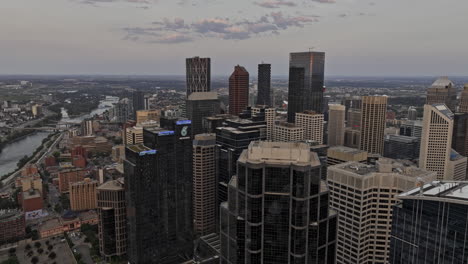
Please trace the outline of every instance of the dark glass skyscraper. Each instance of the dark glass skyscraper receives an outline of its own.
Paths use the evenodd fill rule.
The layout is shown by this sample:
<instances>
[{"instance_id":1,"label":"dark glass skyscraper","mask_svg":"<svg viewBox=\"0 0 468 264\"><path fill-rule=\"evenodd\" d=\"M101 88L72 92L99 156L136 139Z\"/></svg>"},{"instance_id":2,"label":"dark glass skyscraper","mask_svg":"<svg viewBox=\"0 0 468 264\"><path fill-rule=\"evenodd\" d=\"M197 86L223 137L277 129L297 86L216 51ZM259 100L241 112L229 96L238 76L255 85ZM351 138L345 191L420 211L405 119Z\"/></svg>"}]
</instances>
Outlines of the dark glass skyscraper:
<instances>
[{"instance_id":1,"label":"dark glass skyscraper","mask_svg":"<svg viewBox=\"0 0 468 264\"><path fill-rule=\"evenodd\" d=\"M191 259L193 251L192 188L192 153L191 120L165 120L164 125L169 129L155 128L145 128L143 132L144 145L138 145L128 146L126 150L126 160L124 164L127 208L128 230L128 256L131 263L156 263L160 264L179 263Z\"/></svg>"},{"instance_id":2,"label":"dark glass skyscraper","mask_svg":"<svg viewBox=\"0 0 468 264\"><path fill-rule=\"evenodd\" d=\"M420 187L404 193L397 197L403 202L394 206L392 222L390 264L416 264L439 263L466 264L468 259L468 182L441 182L437 181Z\"/></svg>"},{"instance_id":3,"label":"dark glass skyscraper","mask_svg":"<svg viewBox=\"0 0 468 264\"><path fill-rule=\"evenodd\" d=\"M271 106L271 93L270 95L271 87L271 64L259 64L258 67L258 92L256 104L259 105L264 105Z\"/></svg>"},{"instance_id":4,"label":"dark glass skyscraper","mask_svg":"<svg viewBox=\"0 0 468 264\"><path fill-rule=\"evenodd\" d=\"M194 58L186 58L186 79L187 93L187 97L194 92L210 92L211 88L211 73L210 58L192 57Z\"/></svg>"},{"instance_id":5,"label":"dark glass skyscraper","mask_svg":"<svg viewBox=\"0 0 468 264\"><path fill-rule=\"evenodd\" d=\"M133 113L134 119L136 116L136 111L143 110L145 109L145 102L144 93L141 91L135 91L132 96L133 108Z\"/></svg>"},{"instance_id":6,"label":"dark glass skyscraper","mask_svg":"<svg viewBox=\"0 0 468 264\"><path fill-rule=\"evenodd\" d=\"M310 146L303 143L252 142L247 150L243 151L238 161L237 175L232 177L228 186L228 202L223 202L220 209L221 225L221 263L237 264L244 263L258 264L263 263L273 264L296 263L335 263L336 257L337 213L329 208L329 191L326 185L320 178L320 161L316 153L310 152Z\"/></svg>"},{"instance_id":7,"label":"dark glass skyscraper","mask_svg":"<svg viewBox=\"0 0 468 264\"><path fill-rule=\"evenodd\" d=\"M186 101L187 118L192 120L192 131L193 135L200 134L206 132L203 128L203 120L204 118L213 116L220 113L220 102L218 96L216 92L194 92L189 95Z\"/></svg>"},{"instance_id":8,"label":"dark glass skyscraper","mask_svg":"<svg viewBox=\"0 0 468 264\"><path fill-rule=\"evenodd\" d=\"M290 53L290 70L289 93L296 95L289 98L288 107L288 122L293 122L295 113L311 110L322 114L323 108L324 78L325 52L299 52L299 53ZM303 68L304 76L302 77L299 70L295 69L291 75L292 68ZM296 96L300 94L301 98Z\"/></svg>"}]
</instances>

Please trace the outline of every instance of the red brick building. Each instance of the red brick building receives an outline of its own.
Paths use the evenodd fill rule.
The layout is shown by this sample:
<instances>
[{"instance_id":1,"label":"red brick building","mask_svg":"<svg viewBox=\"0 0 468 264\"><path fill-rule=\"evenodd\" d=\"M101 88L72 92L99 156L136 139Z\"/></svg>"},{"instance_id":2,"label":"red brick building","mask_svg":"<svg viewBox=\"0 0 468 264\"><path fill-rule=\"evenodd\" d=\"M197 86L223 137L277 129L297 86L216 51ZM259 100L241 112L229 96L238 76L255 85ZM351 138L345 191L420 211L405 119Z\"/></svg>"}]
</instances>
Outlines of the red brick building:
<instances>
[{"instance_id":1,"label":"red brick building","mask_svg":"<svg viewBox=\"0 0 468 264\"><path fill-rule=\"evenodd\" d=\"M9 243L17 241L24 238L25 234L25 218L24 213L19 210L15 209L9 210L0 210L0 245L5 243Z\"/></svg>"},{"instance_id":2,"label":"red brick building","mask_svg":"<svg viewBox=\"0 0 468 264\"><path fill-rule=\"evenodd\" d=\"M70 183L74 183L76 182L83 181L86 177L88 173L88 171L87 170L79 169L69 169L71 170L66 170L58 172L59 186L59 190L61 193L68 192Z\"/></svg>"},{"instance_id":3,"label":"red brick building","mask_svg":"<svg viewBox=\"0 0 468 264\"><path fill-rule=\"evenodd\" d=\"M241 66L237 65L229 79L229 114L234 115L239 115L242 111L246 109L248 105L249 95L249 74L245 68Z\"/></svg>"},{"instance_id":4,"label":"red brick building","mask_svg":"<svg viewBox=\"0 0 468 264\"><path fill-rule=\"evenodd\" d=\"M22 197L22 207L24 212L29 212L38 210L43 209L43 204L44 206L43 199L41 193L37 190L31 189L31 190L23 192Z\"/></svg>"},{"instance_id":5,"label":"red brick building","mask_svg":"<svg viewBox=\"0 0 468 264\"><path fill-rule=\"evenodd\" d=\"M44 159L46 160L44 162L46 167L58 166L57 165L56 160L54 156L50 156Z\"/></svg>"}]
</instances>

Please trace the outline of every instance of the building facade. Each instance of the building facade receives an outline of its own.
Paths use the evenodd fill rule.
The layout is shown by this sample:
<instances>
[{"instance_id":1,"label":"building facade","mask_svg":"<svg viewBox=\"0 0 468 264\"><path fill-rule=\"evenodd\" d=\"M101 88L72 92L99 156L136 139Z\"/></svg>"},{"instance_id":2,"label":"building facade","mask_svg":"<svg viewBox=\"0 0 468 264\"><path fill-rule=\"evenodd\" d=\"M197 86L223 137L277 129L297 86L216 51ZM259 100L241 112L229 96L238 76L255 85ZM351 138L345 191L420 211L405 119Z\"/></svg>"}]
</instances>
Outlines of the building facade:
<instances>
[{"instance_id":1,"label":"building facade","mask_svg":"<svg viewBox=\"0 0 468 264\"><path fill-rule=\"evenodd\" d=\"M241 66L237 65L234 70L229 79L229 114L234 115L239 115L242 111L246 109L248 105L249 95L249 74L245 68Z\"/></svg>"},{"instance_id":2,"label":"building facade","mask_svg":"<svg viewBox=\"0 0 468 264\"><path fill-rule=\"evenodd\" d=\"M71 210L76 211L81 211L95 209L97 208L96 195L96 190L98 185L97 181L89 179L90 178L86 178L80 182L70 183L70 200Z\"/></svg>"},{"instance_id":3,"label":"building facade","mask_svg":"<svg viewBox=\"0 0 468 264\"><path fill-rule=\"evenodd\" d=\"M0 245L6 243L10 243L15 242L24 238L26 225L25 222L25 217L24 213L17 209L2 209L0 212Z\"/></svg>"},{"instance_id":4,"label":"building facade","mask_svg":"<svg viewBox=\"0 0 468 264\"><path fill-rule=\"evenodd\" d=\"M210 58L192 57L194 58L186 58L186 77L187 95L187 99L191 93L198 92L211 92L211 62Z\"/></svg>"},{"instance_id":5,"label":"building facade","mask_svg":"<svg viewBox=\"0 0 468 264\"><path fill-rule=\"evenodd\" d=\"M193 135L200 134L206 132L203 128L203 119L207 117L213 116L220 113L220 102L218 96L216 92L193 92L187 97L186 104L187 118L192 121L192 131Z\"/></svg>"},{"instance_id":6,"label":"building facade","mask_svg":"<svg viewBox=\"0 0 468 264\"><path fill-rule=\"evenodd\" d=\"M435 179L436 175L434 172L428 172L415 167L409 167L388 159L380 159L375 166L356 162L350 162L336 165L329 167L327 180L330 190L330 206L339 212L339 218L337 242L337 263L349 264L364 263L384 264L389 263L390 236L392 221L392 205L397 203L396 195L415 187L419 181L429 182Z\"/></svg>"},{"instance_id":7,"label":"building facade","mask_svg":"<svg viewBox=\"0 0 468 264\"><path fill-rule=\"evenodd\" d=\"M399 159L414 160L419 158L419 149L420 147L418 138L399 135L386 135L384 143L384 157L395 159Z\"/></svg>"},{"instance_id":8,"label":"building facade","mask_svg":"<svg viewBox=\"0 0 468 264\"><path fill-rule=\"evenodd\" d=\"M319 144L323 144L324 132L324 115L311 111L306 111L302 113L296 113L296 126L303 128L304 133L303 140L310 140L318 143Z\"/></svg>"},{"instance_id":9,"label":"building facade","mask_svg":"<svg viewBox=\"0 0 468 264\"><path fill-rule=\"evenodd\" d=\"M330 104L329 107L328 130L328 139L327 144L330 146L344 146L345 132L345 117L346 113L345 110L345 106L336 104Z\"/></svg>"},{"instance_id":10,"label":"building facade","mask_svg":"<svg viewBox=\"0 0 468 264\"><path fill-rule=\"evenodd\" d=\"M228 201L223 203L220 208L221 226L221 263L268 263L272 264L297 263L335 263L337 219L336 211L328 209L329 191L325 183L320 180L320 173L321 165L316 153L311 152L309 145L302 143L252 142L247 150L244 150L238 161L238 168L237 175L230 179Z\"/></svg>"},{"instance_id":11,"label":"building facade","mask_svg":"<svg viewBox=\"0 0 468 264\"><path fill-rule=\"evenodd\" d=\"M361 121L361 128L360 149L366 151L371 154L378 154L383 155L384 151L384 140L386 120L387 104L387 96L362 96Z\"/></svg>"},{"instance_id":12,"label":"building facade","mask_svg":"<svg viewBox=\"0 0 468 264\"><path fill-rule=\"evenodd\" d=\"M271 64L263 64L263 63L258 65L258 91L256 103L258 105L262 105L271 106L271 92L270 94L271 88Z\"/></svg>"},{"instance_id":13,"label":"building facade","mask_svg":"<svg viewBox=\"0 0 468 264\"><path fill-rule=\"evenodd\" d=\"M448 77L440 77L427 89L427 93L426 104L430 105L437 104L445 104L452 112L456 112L457 100L457 91L453 82L448 79Z\"/></svg>"},{"instance_id":14,"label":"building facade","mask_svg":"<svg viewBox=\"0 0 468 264\"><path fill-rule=\"evenodd\" d=\"M367 161L368 156L366 151L363 151L355 148L351 148L343 146L335 146L337 147L332 147L328 148L327 153L327 165L330 166L334 165L348 162L352 161L355 162L366 163Z\"/></svg>"},{"instance_id":15,"label":"building facade","mask_svg":"<svg viewBox=\"0 0 468 264\"><path fill-rule=\"evenodd\" d=\"M161 116L161 111L159 110L139 110L137 111L136 112L136 120L137 124L139 124L150 121L159 121L159 120Z\"/></svg>"},{"instance_id":16,"label":"building facade","mask_svg":"<svg viewBox=\"0 0 468 264\"><path fill-rule=\"evenodd\" d=\"M304 140L304 128L296 125L292 123L284 122L277 122L274 126L273 141L282 142L296 142Z\"/></svg>"},{"instance_id":17,"label":"building facade","mask_svg":"<svg viewBox=\"0 0 468 264\"><path fill-rule=\"evenodd\" d=\"M390 257L390 263L399 264L451 263L456 264L465 264L468 258L468 245L467 241L468 233L468 182L437 181L413 189L398 196L402 202L394 206Z\"/></svg>"}]
</instances>

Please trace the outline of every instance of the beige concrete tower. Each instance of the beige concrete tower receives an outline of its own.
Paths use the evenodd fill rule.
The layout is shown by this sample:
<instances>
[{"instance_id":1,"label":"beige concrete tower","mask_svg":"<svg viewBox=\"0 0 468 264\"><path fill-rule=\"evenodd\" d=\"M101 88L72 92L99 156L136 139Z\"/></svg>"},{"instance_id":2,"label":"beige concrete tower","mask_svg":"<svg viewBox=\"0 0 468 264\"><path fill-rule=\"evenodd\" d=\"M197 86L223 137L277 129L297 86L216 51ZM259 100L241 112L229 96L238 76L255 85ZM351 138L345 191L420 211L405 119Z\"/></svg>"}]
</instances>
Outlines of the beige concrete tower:
<instances>
[{"instance_id":1,"label":"beige concrete tower","mask_svg":"<svg viewBox=\"0 0 468 264\"><path fill-rule=\"evenodd\" d=\"M296 126L304 128L304 140L311 140L323 145L323 131L324 115L313 111L306 111L302 113L296 113L296 119L295 117Z\"/></svg>"},{"instance_id":2,"label":"beige concrete tower","mask_svg":"<svg viewBox=\"0 0 468 264\"><path fill-rule=\"evenodd\" d=\"M384 147L384 138L386 117L387 103L387 96L362 96L361 123L361 128L360 149L366 151L371 154L378 154L383 155Z\"/></svg>"},{"instance_id":3,"label":"beige concrete tower","mask_svg":"<svg viewBox=\"0 0 468 264\"><path fill-rule=\"evenodd\" d=\"M448 79L448 77L441 77L435 81L427 90L427 95L426 104L430 105L437 104L445 104L450 110L454 112L456 111L457 91L453 82Z\"/></svg>"},{"instance_id":4,"label":"beige concrete tower","mask_svg":"<svg viewBox=\"0 0 468 264\"><path fill-rule=\"evenodd\" d=\"M70 198L71 210L78 211L96 209L97 205L96 200L96 189L98 185L98 182L85 177L84 181L73 183L70 184Z\"/></svg>"},{"instance_id":5,"label":"beige concrete tower","mask_svg":"<svg viewBox=\"0 0 468 264\"><path fill-rule=\"evenodd\" d=\"M329 106L328 133L328 146L344 146L345 126L345 105L331 104Z\"/></svg>"},{"instance_id":6,"label":"beige concrete tower","mask_svg":"<svg viewBox=\"0 0 468 264\"><path fill-rule=\"evenodd\" d=\"M263 111L265 112L265 120L267 124L267 140L273 140L273 134L275 121L276 113L276 109L274 108L269 108L268 106L262 105L257 105L256 107L252 107L252 114L257 114Z\"/></svg>"},{"instance_id":7,"label":"beige concrete tower","mask_svg":"<svg viewBox=\"0 0 468 264\"><path fill-rule=\"evenodd\" d=\"M365 164L357 162L348 162L328 167L327 181L330 189L330 206L339 212L339 217L337 247L337 264L361 263L384 264L389 263L389 256L392 219L392 206L398 202L395 196L405 191L415 188L419 182L428 183L436 178L436 173L399 163L394 160L382 158L374 165Z\"/></svg>"},{"instance_id":8,"label":"beige concrete tower","mask_svg":"<svg viewBox=\"0 0 468 264\"><path fill-rule=\"evenodd\" d=\"M464 89L461 94L460 104L459 107L458 112L467 113L468 113L468 84L465 84Z\"/></svg>"},{"instance_id":9,"label":"beige concrete tower","mask_svg":"<svg viewBox=\"0 0 468 264\"><path fill-rule=\"evenodd\" d=\"M442 104L436 104L432 105L425 105L424 108L423 127L420 150L419 165L422 168L431 171L437 172L437 178L440 180L465 180L466 172L466 157L461 156L451 148L452 144L452 135L454 123L454 115L446 105Z\"/></svg>"},{"instance_id":10,"label":"beige concrete tower","mask_svg":"<svg viewBox=\"0 0 468 264\"><path fill-rule=\"evenodd\" d=\"M194 228L197 235L202 236L216 232L216 221L217 217L216 210L216 142L216 134L197 134L193 143L193 212Z\"/></svg>"},{"instance_id":11,"label":"beige concrete tower","mask_svg":"<svg viewBox=\"0 0 468 264\"><path fill-rule=\"evenodd\" d=\"M304 129L292 123L282 122L277 122L279 123L275 124L274 129L273 141L284 142L295 142L304 140Z\"/></svg>"}]
</instances>

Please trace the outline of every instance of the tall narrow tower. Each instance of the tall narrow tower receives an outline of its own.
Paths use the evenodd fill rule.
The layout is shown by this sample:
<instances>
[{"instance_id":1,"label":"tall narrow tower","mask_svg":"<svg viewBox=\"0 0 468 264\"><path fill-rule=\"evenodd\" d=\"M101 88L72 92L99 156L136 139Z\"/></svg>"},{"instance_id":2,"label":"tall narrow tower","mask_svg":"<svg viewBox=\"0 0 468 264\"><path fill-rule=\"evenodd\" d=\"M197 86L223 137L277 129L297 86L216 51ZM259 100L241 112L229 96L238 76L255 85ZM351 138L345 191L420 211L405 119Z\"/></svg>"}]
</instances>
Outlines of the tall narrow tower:
<instances>
[{"instance_id":1,"label":"tall narrow tower","mask_svg":"<svg viewBox=\"0 0 468 264\"><path fill-rule=\"evenodd\" d=\"M186 77L187 97L194 92L210 92L211 88L211 73L210 58L192 57L194 58L186 58Z\"/></svg>"},{"instance_id":2,"label":"tall narrow tower","mask_svg":"<svg viewBox=\"0 0 468 264\"><path fill-rule=\"evenodd\" d=\"M448 79L448 77L441 77L435 81L427 90L427 97L426 104L430 105L437 104L445 104L452 112L456 112L457 98L457 91L453 82Z\"/></svg>"},{"instance_id":3,"label":"tall narrow tower","mask_svg":"<svg viewBox=\"0 0 468 264\"><path fill-rule=\"evenodd\" d=\"M328 146L344 146L344 139L345 133L344 129L345 125L345 105L331 104L329 107L328 133Z\"/></svg>"},{"instance_id":4,"label":"tall narrow tower","mask_svg":"<svg viewBox=\"0 0 468 264\"><path fill-rule=\"evenodd\" d=\"M372 154L378 154L383 155L384 151L384 137L386 117L387 101L387 96L362 96L361 121L361 132L360 149Z\"/></svg>"},{"instance_id":5,"label":"tall narrow tower","mask_svg":"<svg viewBox=\"0 0 468 264\"><path fill-rule=\"evenodd\" d=\"M258 92L256 104L258 105L262 105L271 106L271 96L270 92L271 86L271 64L259 64L258 67Z\"/></svg>"},{"instance_id":6,"label":"tall narrow tower","mask_svg":"<svg viewBox=\"0 0 468 264\"><path fill-rule=\"evenodd\" d=\"M290 68L289 93L296 96L289 97L288 112L295 112L293 113L288 113L288 122L294 122L295 113L311 110L322 114L323 108L324 78L325 52L299 52L299 53L290 53ZM296 68L303 68L304 75L302 77L298 69L291 74L291 70Z\"/></svg>"},{"instance_id":7,"label":"tall narrow tower","mask_svg":"<svg viewBox=\"0 0 468 264\"><path fill-rule=\"evenodd\" d=\"M248 106L249 92L249 74L246 69L242 66L237 65L234 70L229 79L229 113L232 115L238 115Z\"/></svg>"}]
</instances>

